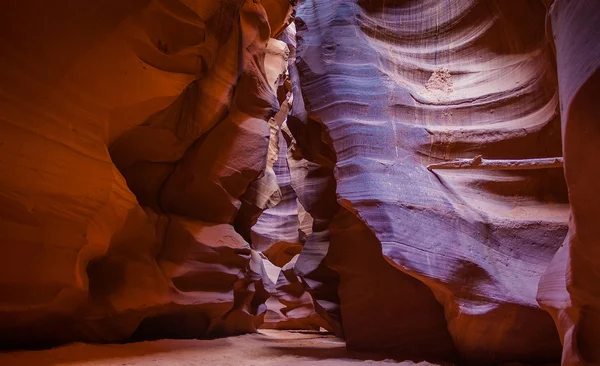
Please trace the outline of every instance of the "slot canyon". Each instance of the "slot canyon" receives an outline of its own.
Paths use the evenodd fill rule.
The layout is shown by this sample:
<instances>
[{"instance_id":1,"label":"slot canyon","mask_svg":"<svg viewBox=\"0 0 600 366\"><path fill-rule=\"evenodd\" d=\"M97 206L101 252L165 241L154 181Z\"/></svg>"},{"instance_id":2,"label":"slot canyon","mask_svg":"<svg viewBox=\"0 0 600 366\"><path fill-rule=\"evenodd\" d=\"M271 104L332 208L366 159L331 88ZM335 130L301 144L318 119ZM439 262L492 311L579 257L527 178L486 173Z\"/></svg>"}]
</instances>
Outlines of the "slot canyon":
<instances>
[{"instance_id":1,"label":"slot canyon","mask_svg":"<svg viewBox=\"0 0 600 366\"><path fill-rule=\"evenodd\" d=\"M600 365L600 0L1 0L0 17L0 365L330 365L395 363L405 365Z\"/></svg>"}]
</instances>

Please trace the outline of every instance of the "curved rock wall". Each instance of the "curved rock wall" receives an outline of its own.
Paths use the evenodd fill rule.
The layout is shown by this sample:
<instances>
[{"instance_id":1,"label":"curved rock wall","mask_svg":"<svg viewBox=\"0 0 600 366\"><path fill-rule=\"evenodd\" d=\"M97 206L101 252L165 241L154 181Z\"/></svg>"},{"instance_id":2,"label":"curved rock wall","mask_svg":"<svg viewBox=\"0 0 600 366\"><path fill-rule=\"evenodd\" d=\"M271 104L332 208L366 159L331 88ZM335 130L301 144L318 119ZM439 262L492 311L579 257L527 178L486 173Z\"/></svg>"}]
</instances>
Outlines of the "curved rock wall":
<instances>
[{"instance_id":1,"label":"curved rock wall","mask_svg":"<svg viewBox=\"0 0 600 366\"><path fill-rule=\"evenodd\" d=\"M489 171L428 171L425 166L434 162L481 155L498 159L519 159L561 156L557 85L554 56L545 34L545 8L540 1L501 2L491 1L304 1L298 9L298 72L307 114L299 113L297 118L322 123L336 158L334 170L338 203L374 234L375 245L380 245L382 254L404 280L396 280L390 287L421 286L412 299L423 308L443 307L446 321L421 322L422 333L437 323L438 334L448 331L459 357L473 363L555 360L560 353L560 341L550 317L536 302L537 283L566 234L569 208L561 170ZM361 281L381 282L371 270L361 276L347 277L343 273L356 271L352 252L368 251L366 244L344 244L346 258L333 266L340 274L341 319L348 345L403 349L404 342L413 342L413 347L404 347L407 357L428 355L446 357L430 349L431 339L417 340L418 324L414 333L393 337L391 317L369 316L385 306L374 306L372 301L362 301ZM349 326L359 321L379 331L365 336L364 326ZM413 314L398 314L395 320L406 325ZM336 245L332 239L330 253Z\"/></svg>"},{"instance_id":2,"label":"curved rock wall","mask_svg":"<svg viewBox=\"0 0 600 366\"><path fill-rule=\"evenodd\" d=\"M2 248L0 291L0 336L2 347L22 346L73 341L115 341L164 337L199 337L255 331L260 322L269 296L264 287L264 261L233 228L243 192L264 172L269 138L269 119L278 111L277 82L287 66L284 43L279 53L267 51L272 38L291 21L292 8L288 0L260 3L251 0L207 1L144 0L129 2L62 1L51 3L36 0L29 2L8 1L2 4L0 32L1 93L2 179L0 184Z\"/></svg>"},{"instance_id":3,"label":"curved rock wall","mask_svg":"<svg viewBox=\"0 0 600 366\"><path fill-rule=\"evenodd\" d=\"M569 223L569 234L543 277L538 290L538 300L553 316L563 342L562 365L587 365L600 364L600 289L600 274L597 263L600 258L597 219L600 213L597 160L600 154L597 141L600 136L598 120L599 108L597 99L600 94L600 48L597 25L600 20L600 3L593 1L572 2L557 0L548 2L548 36L553 38L557 59L565 169L571 207L571 219Z\"/></svg>"},{"instance_id":4,"label":"curved rock wall","mask_svg":"<svg viewBox=\"0 0 600 366\"><path fill-rule=\"evenodd\" d=\"M596 152L599 48L594 26L600 21L600 10L595 1L537 0L228 0L44 1L9 1L0 5L0 235L0 341L3 347L39 346L70 341L107 342L161 338L222 336L255 331L261 325L273 328L327 329L345 338L349 349L384 352L399 359L432 359L481 365L508 362L552 362L562 358L564 365L599 364L598 254L596 220L598 216ZM427 170L427 165L462 158L521 160L562 156L565 168L508 170L488 169Z\"/></svg>"}]
</instances>

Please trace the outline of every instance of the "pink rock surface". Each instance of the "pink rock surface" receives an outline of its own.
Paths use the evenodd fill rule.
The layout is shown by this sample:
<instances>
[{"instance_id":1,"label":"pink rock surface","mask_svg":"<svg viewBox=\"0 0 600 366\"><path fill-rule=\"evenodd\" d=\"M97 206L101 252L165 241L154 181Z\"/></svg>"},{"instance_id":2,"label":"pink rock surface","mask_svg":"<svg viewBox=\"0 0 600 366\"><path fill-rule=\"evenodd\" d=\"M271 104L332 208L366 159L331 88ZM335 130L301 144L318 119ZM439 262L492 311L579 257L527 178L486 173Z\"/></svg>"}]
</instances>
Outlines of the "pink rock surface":
<instances>
[{"instance_id":1,"label":"pink rock surface","mask_svg":"<svg viewBox=\"0 0 600 366\"><path fill-rule=\"evenodd\" d=\"M600 279L599 265L600 249L598 245L598 218L600 214L600 199L598 195L598 178L597 159L600 154L597 140L600 135L597 119L599 111L597 100L600 90L600 47L596 25L600 20L600 4L594 1L571 2L555 0L549 1L548 30L553 37L556 51L563 137L563 152L565 160L565 175L569 192L571 215L569 233L544 276L538 290L538 302L553 315L563 343L562 365L591 365L600 363Z\"/></svg>"},{"instance_id":2,"label":"pink rock surface","mask_svg":"<svg viewBox=\"0 0 600 366\"><path fill-rule=\"evenodd\" d=\"M39 346L75 341L106 342L168 338L201 338L255 332L259 327L318 330L322 327L345 339L348 349L381 352L399 359L447 361L481 365L510 362L543 363L561 360L563 365L600 364L600 250L598 246L598 112L600 44L597 40L600 8L596 1L536 0L505 1L471 0L245 0L27 1L8 0L0 5L0 338L1 348ZM563 157L564 167L514 170L482 169L427 169L428 165L461 159L525 161Z\"/></svg>"},{"instance_id":3,"label":"pink rock surface","mask_svg":"<svg viewBox=\"0 0 600 366\"><path fill-rule=\"evenodd\" d=\"M367 226L381 246L381 254L397 270L428 285L435 297L422 298L423 307L437 301L444 307L445 323L438 323L441 331L448 331L461 358L476 363L557 359L560 349L559 338L549 316L536 303L537 283L566 234L568 211L566 192L560 170L510 172L468 171L429 172L424 166L432 162L479 155L489 158L520 159L560 155L557 83L552 51L544 33L545 7L537 1L493 3L482 1L443 2L341 1L305 1L298 9L298 58L299 84L308 116L297 114L301 121L315 120L324 126L324 140L334 152L337 202ZM342 325L360 315L344 315L344 304L359 300L361 293L349 290L345 296L340 292ZM394 326L390 323L378 327L379 342L371 337L372 346L390 346L386 331ZM347 340L361 335L359 330L343 326ZM406 339L395 337L398 350ZM366 324L371 312L362 311Z\"/></svg>"}]
</instances>

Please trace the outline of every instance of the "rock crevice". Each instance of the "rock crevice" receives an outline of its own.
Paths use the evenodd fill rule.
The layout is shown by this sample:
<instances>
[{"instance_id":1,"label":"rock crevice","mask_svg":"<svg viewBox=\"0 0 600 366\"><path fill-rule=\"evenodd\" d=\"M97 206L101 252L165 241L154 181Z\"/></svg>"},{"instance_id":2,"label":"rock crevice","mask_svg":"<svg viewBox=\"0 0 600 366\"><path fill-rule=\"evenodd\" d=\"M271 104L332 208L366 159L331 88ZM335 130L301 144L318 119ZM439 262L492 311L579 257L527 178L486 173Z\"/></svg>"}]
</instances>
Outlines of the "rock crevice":
<instances>
[{"instance_id":1,"label":"rock crevice","mask_svg":"<svg viewBox=\"0 0 600 366\"><path fill-rule=\"evenodd\" d=\"M598 245L598 110L600 48L594 26L600 22L600 8L594 0L497 0L217 0L58 1L35 0L0 4L0 206L0 347L41 347L75 341L97 342L230 336L263 328L327 330L345 339L348 349L386 354L398 359L435 360L481 365L511 362L586 365L600 363Z\"/></svg>"}]
</instances>

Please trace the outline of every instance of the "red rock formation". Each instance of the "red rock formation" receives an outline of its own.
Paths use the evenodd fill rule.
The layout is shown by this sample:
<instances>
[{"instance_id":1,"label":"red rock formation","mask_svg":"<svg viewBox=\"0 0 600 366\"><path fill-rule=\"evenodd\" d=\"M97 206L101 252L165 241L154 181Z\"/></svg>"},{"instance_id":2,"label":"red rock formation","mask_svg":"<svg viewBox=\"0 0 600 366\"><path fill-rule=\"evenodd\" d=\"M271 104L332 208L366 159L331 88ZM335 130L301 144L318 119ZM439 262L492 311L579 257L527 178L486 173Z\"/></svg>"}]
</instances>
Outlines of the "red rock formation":
<instances>
[{"instance_id":1,"label":"red rock formation","mask_svg":"<svg viewBox=\"0 0 600 366\"><path fill-rule=\"evenodd\" d=\"M0 5L0 232L0 341L3 347L34 346L73 341L107 342L164 338L223 336L255 331L257 327L327 329L345 338L349 349L384 352L400 359L431 359L478 364L558 361L562 347L563 365L599 365L600 317L597 180L598 111L600 44L595 40L600 8L596 1L380 0L199 0L75 1L9 0ZM500 170L507 159L526 169ZM551 164L533 166L542 158L551 158ZM460 158L451 171L440 169Z\"/></svg>"},{"instance_id":2,"label":"red rock formation","mask_svg":"<svg viewBox=\"0 0 600 366\"><path fill-rule=\"evenodd\" d=\"M3 177L1 185L3 248L0 313L0 336L4 347L35 342L113 341L159 337L197 337L255 331L268 296L263 287L264 270L261 258L253 255L249 244L231 227L240 206L239 198L265 168L269 133L268 120L279 108L274 81L286 66L280 55L268 51L271 33L287 24L293 12L289 1L270 1L266 10L259 2L238 0L217 2L156 0L127 2L62 1L53 5L43 1L3 3L0 29L2 74L2 151ZM267 13L277 21L269 25Z\"/></svg>"},{"instance_id":3,"label":"red rock formation","mask_svg":"<svg viewBox=\"0 0 600 366\"><path fill-rule=\"evenodd\" d=\"M340 209L334 218L331 228L331 240L328 264L341 275L338 289L344 332L348 348L367 351L375 349L384 351L401 359L422 357L426 348L428 357L447 361L456 359L454 346L446 325L443 308L435 299L430 290L419 281L395 269L381 254L381 245L366 225L352 213L344 209Z\"/></svg>"},{"instance_id":4,"label":"red rock formation","mask_svg":"<svg viewBox=\"0 0 600 366\"><path fill-rule=\"evenodd\" d=\"M278 127L275 140L277 144L274 148L278 155L277 160L273 165L273 171L277 178L277 185L281 193L281 198L274 206L262 212L258 219L251 229L251 242L254 249L261 251L268 260L267 266L273 266L273 271L277 272L272 281L270 286L272 297L267 302L267 311L263 327L268 328L291 329L318 329L322 327L331 328L316 312L312 296L308 292L295 272L294 268L299 255L308 236L312 231L312 227L305 227L308 225L312 226L312 217L304 211L291 184L291 176L288 164L288 152L287 143ZM287 117L288 109L284 109Z\"/></svg>"},{"instance_id":5,"label":"red rock formation","mask_svg":"<svg viewBox=\"0 0 600 366\"><path fill-rule=\"evenodd\" d=\"M335 199L336 184L333 175L333 165L335 157L330 149L321 139L322 128L319 124L311 120L302 121L297 118L299 112L305 113L302 104L302 93L298 88L296 69L292 68L291 73L296 86L295 95L294 111L285 128L285 136L289 147L288 152L288 165L290 169L291 184L297 195L300 205L312 217L312 226L304 244L301 252L294 265L294 270L301 279L306 289L313 298L315 309L320 316L326 320L329 329L338 335L343 333L340 316L340 300L338 294L339 274L331 268L328 256L330 241L330 226L334 216L339 209Z\"/></svg>"},{"instance_id":6,"label":"red rock formation","mask_svg":"<svg viewBox=\"0 0 600 366\"><path fill-rule=\"evenodd\" d=\"M600 275L598 263L600 259L600 248L598 244L598 220L600 209L598 182L599 176L597 159L600 155L598 141L600 130L597 120L600 109L597 100L600 93L600 45L597 34L597 25L600 21L600 4L595 1L572 2L558 0L549 2L548 23L548 36L554 39L559 84L565 172L571 208L571 218L569 224L569 233L540 283L537 300L553 315L563 343L562 365L600 365Z\"/></svg>"},{"instance_id":7,"label":"red rock formation","mask_svg":"<svg viewBox=\"0 0 600 366\"><path fill-rule=\"evenodd\" d=\"M331 329L331 327L315 309L315 303L312 296L307 290L295 271L295 267L298 256L297 255L280 269L279 274L275 281L274 288L271 292L272 296L266 303L267 309L264 320L263 328L288 329L299 329L320 330L320 328Z\"/></svg>"}]
</instances>

